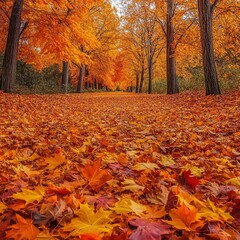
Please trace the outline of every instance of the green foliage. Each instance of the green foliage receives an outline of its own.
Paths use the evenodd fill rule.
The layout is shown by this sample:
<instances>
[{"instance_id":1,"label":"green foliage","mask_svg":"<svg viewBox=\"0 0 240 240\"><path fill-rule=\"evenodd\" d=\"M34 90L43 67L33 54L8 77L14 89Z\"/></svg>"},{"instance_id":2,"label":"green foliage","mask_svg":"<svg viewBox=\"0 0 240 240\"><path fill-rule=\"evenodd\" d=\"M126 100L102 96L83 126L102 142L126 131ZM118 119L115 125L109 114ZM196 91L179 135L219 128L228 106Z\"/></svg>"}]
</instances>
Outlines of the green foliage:
<instances>
[{"instance_id":1,"label":"green foliage","mask_svg":"<svg viewBox=\"0 0 240 240\"><path fill-rule=\"evenodd\" d=\"M218 66L218 69L219 81L222 92L238 90L240 89L240 69L235 67L228 64L220 66ZM191 79L186 79L178 76L178 79L180 92L189 91L194 91L205 90L204 74L203 73L202 67L195 67L193 68L189 68L189 70L192 75ZM167 91L167 80L165 79L161 79L153 81L153 93L166 93ZM147 91L147 83L146 78L143 88L143 92L146 93Z\"/></svg>"},{"instance_id":2,"label":"green foliage","mask_svg":"<svg viewBox=\"0 0 240 240\"><path fill-rule=\"evenodd\" d=\"M165 93L167 92L167 84L166 80L160 79L161 80L154 81L153 84L153 93L162 93L160 94ZM146 90L144 85L144 92L147 92L147 88Z\"/></svg>"},{"instance_id":3,"label":"green foliage","mask_svg":"<svg viewBox=\"0 0 240 240\"><path fill-rule=\"evenodd\" d=\"M42 71L38 71L34 69L31 65L27 64L22 61L18 61L17 68L17 81L13 92L25 94L35 93L39 94L54 93L61 93L65 91L61 85L61 73L57 64L48 67L43 69ZM68 87L68 92L73 92L73 90L71 86Z\"/></svg>"},{"instance_id":4,"label":"green foliage","mask_svg":"<svg viewBox=\"0 0 240 240\"><path fill-rule=\"evenodd\" d=\"M22 61L18 61L17 65L17 69L16 84L23 87L23 86L29 88L29 89L33 88L36 83L40 82L42 77L41 73L37 71L30 65Z\"/></svg>"},{"instance_id":5,"label":"green foliage","mask_svg":"<svg viewBox=\"0 0 240 240\"><path fill-rule=\"evenodd\" d=\"M229 64L225 64L223 65L218 67L219 71L219 80L220 86L223 91L227 91L238 90L240 89L240 68L233 65L232 66Z\"/></svg>"},{"instance_id":6,"label":"green foliage","mask_svg":"<svg viewBox=\"0 0 240 240\"><path fill-rule=\"evenodd\" d=\"M195 91L204 90L205 88L204 76L203 72L202 67L193 67L195 68L190 68L189 70L192 75L191 79L179 78L179 87L180 91L197 90Z\"/></svg>"},{"instance_id":7,"label":"green foliage","mask_svg":"<svg viewBox=\"0 0 240 240\"><path fill-rule=\"evenodd\" d=\"M17 69L16 82L14 87L14 91L15 93L26 94L32 94L37 93L35 94L56 93L60 93L64 92L64 90L61 85L61 73L58 65L56 64L43 69L42 71L37 71L33 66L28 64L23 61L18 61L17 64ZM0 73L2 69L3 54L0 54ZM73 86L69 86L68 88L68 92L74 92Z\"/></svg>"}]
</instances>

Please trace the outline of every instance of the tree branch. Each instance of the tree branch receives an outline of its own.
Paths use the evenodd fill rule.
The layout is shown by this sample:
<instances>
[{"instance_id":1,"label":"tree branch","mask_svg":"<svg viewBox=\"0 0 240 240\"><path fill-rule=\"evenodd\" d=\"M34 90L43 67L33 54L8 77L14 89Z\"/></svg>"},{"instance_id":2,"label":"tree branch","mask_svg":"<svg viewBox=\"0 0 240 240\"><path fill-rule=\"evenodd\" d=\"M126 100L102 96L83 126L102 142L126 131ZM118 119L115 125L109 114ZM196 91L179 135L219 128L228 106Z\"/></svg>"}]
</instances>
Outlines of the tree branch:
<instances>
[{"instance_id":1,"label":"tree branch","mask_svg":"<svg viewBox=\"0 0 240 240\"><path fill-rule=\"evenodd\" d=\"M216 6L220 0L214 0L214 1L211 5L211 11L210 9L212 16L214 12L214 10Z\"/></svg>"}]
</instances>

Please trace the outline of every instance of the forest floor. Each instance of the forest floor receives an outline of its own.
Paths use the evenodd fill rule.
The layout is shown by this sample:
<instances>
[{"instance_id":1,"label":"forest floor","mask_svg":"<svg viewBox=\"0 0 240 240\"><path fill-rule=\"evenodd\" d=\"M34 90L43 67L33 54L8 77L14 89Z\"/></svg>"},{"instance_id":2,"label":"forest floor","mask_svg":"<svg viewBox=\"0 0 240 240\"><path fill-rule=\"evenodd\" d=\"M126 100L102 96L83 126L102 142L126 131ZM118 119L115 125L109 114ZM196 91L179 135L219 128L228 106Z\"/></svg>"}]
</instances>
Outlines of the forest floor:
<instances>
[{"instance_id":1,"label":"forest floor","mask_svg":"<svg viewBox=\"0 0 240 240\"><path fill-rule=\"evenodd\" d=\"M120 93L111 93L71 95L17 95L0 93L0 239L44 239L125 240L193 239L191 240L210 239L231 240L240 238L240 91L217 96L206 96L200 92L188 92L175 95L155 95Z\"/></svg>"}]
</instances>

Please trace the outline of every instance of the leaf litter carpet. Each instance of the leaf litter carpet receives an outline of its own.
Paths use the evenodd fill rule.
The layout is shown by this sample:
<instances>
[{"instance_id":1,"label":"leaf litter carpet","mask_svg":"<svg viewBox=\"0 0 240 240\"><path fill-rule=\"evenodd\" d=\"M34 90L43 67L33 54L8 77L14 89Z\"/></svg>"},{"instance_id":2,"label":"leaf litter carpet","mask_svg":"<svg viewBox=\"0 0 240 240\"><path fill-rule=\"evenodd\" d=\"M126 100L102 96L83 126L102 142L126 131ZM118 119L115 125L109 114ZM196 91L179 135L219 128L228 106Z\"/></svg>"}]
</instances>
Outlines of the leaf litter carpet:
<instances>
[{"instance_id":1,"label":"leaf litter carpet","mask_svg":"<svg viewBox=\"0 0 240 240\"><path fill-rule=\"evenodd\" d=\"M139 95L123 93L117 93L70 95L23 95L0 94L0 239L46 239L121 240L127 239L134 240L187 239L197 240L201 239L240 240L240 91L219 96L205 96L201 93L191 92L172 96L162 95Z\"/></svg>"}]
</instances>

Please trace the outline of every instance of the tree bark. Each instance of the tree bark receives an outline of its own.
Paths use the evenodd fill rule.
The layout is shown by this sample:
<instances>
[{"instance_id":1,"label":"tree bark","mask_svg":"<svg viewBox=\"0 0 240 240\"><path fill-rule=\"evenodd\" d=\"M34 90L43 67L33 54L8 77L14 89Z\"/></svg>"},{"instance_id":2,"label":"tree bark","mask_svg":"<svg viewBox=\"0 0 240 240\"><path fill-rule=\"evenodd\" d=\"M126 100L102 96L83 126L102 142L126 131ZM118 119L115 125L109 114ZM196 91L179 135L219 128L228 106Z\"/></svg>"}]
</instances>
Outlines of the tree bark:
<instances>
[{"instance_id":1,"label":"tree bark","mask_svg":"<svg viewBox=\"0 0 240 240\"><path fill-rule=\"evenodd\" d=\"M152 68L153 70L152 57L151 55L148 60L148 94L151 94L152 92L152 70L153 72Z\"/></svg>"},{"instance_id":2,"label":"tree bark","mask_svg":"<svg viewBox=\"0 0 240 240\"><path fill-rule=\"evenodd\" d=\"M16 79L16 70L17 60L18 46L20 34L21 18L24 0L15 0L13 6L11 15L10 20L8 34L6 46L4 55L1 78L0 89L5 91L7 92L11 92L15 83Z\"/></svg>"},{"instance_id":3,"label":"tree bark","mask_svg":"<svg viewBox=\"0 0 240 240\"><path fill-rule=\"evenodd\" d=\"M138 93L139 91L139 75L140 74L136 73L136 85L135 92Z\"/></svg>"},{"instance_id":4,"label":"tree bark","mask_svg":"<svg viewBox=\"0 0 240 240\"><path fill-rule=\"evenodd\" d=\"M139 89L139 93L142 93L143 84L144 80L144 74L145 76L144 72L145 74L144 70L144 66L142 66L141 72L140 85Z\"/></svg>"},{"instance_id":5,"label":"tree bark","mask_svg":"<svg viewBox=\"0 0 240 240\"><path fill-rule=\"evenodd\" d=\"M174 13L174 0L168 0L167 3L168 3L167 8L167 33L166 31L167 37L166 35L167 41L167 47L166 45L167 51L166 57L167 73L167 94L174 94L179 93L178 80L177 82L176 71L176 60L175 55L174 36L174 29L173 25L172 20Z\"/></svg>"},{"instance_id":6,"label":"tree bark","mask_svg":"<svg viewBox=\"0 0 240 240\"><path fill-rule=\"evenodd\" d=\"M85 65L82 64L80 68L79 76L78 77L77 92L77 93L81 93L82 92L82 88L84 76L85 74L84 75L85 69Z\"/></svg>"},{"instance_id":7,"label":"tree bark","mask_svg":"<svg viewBox=\"0 0 240 240\"><path fill-rule=\"evenodd\" d=\"M206 95L214 94L216 95L221 93L219 85L216 67L215 63L214 50L213 42L212 29L212 22L213 8L216 6L210 4L210 0L198 0L198 10L200 26L201 39L202 51L202 59L204 72L205 82L206 91Z\"/></svg>"},{"instance_id":8,"label":"tree bark","mask_svg":"<svg viewBox=\"0 0 240 240\"><path fill-rule=\"evenodd\" d=\"M98 87L97 85L99 84L97 84L97 80L93 75L94 83L94 87L96 91Z\"/></svg>"},{"instance_id":9,"label":"tree bark","mask_svg":"<svg viewBox=\"0 0 240 240\"><path fill-rule=\"evenodd\" d=\"M64 90L65 93L69 92L68 91L69 74L69 62L63 61L62 78L62 86Z\"/></svg>"},{"instance_id":10,"label":"tree bark","mask_svg":"<svg viewBox=\"0 0 240 240\"><path fill-rule=\"evenodd\" d=\"M86 64L85 69L85 89L88 89L86 90L90 89L90 82L88 78L89 74L88 66Z\"/></svg>"}]
</instances>

